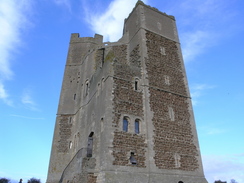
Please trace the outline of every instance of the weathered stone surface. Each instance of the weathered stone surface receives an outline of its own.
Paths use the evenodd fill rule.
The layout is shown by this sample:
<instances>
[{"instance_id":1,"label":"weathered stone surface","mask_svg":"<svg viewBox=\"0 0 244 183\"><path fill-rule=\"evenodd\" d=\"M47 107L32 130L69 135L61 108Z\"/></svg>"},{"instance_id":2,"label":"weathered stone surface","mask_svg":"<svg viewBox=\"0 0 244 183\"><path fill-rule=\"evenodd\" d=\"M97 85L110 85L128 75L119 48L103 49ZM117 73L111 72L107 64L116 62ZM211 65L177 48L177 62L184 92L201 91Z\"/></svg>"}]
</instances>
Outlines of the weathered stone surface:
<instances>
[{"instance_id":1,"label":"weathered stone surface","mask_svg":"<svg viewBox=\"0 0 244 183\"><path fill-rule=\"evenodd\" d=\"M47 182L52 183L110 183L118 182L151 183L160 182L164 183L173 182L206 183L203 172L195 124L182 56L174 18L138 1L134 9L125 21L123 37L116 43L103 43L101 35L80 38L78 34L72 34L70 44L60 99L54 135Z\"/></svg>"}]
</instances>

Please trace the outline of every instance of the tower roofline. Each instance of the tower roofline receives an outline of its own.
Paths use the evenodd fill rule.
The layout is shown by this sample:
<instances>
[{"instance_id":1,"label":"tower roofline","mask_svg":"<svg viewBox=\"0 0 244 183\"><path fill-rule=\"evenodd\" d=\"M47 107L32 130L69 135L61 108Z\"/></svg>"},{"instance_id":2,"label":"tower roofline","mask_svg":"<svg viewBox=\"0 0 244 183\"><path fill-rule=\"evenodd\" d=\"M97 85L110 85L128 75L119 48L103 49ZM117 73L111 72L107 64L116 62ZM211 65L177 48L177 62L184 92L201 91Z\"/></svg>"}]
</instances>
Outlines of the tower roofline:
<instances>
[{"instance_id":1,"label":"tower roofline","mask_svg":"<svg viewBox=\"0 0 244 183\"><path fill-rule=\"evenodd\" d=\"M161 14L165 16L170 18L175 21L175 17L171 15L168 15L164 12L159 11L157 8L153 7L150 6L145 4L143 1L139 0L138 0L135 6L127 18L126 17L124 23L126 23L126 22L130 17L131 15L137 7L137 6L141 5L152 10Z\"/></svg>"}]
</instances>

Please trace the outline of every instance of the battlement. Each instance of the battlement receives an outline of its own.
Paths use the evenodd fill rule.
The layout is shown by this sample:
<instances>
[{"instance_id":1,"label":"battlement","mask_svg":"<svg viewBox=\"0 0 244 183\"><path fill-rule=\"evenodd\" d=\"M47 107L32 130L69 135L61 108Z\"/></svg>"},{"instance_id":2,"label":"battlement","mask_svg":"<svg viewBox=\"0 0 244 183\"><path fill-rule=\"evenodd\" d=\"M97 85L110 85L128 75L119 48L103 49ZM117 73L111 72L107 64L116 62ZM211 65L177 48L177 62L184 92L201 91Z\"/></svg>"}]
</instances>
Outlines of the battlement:
<instances>
[{"instance_id":1,"label":"battlement","mask_svg":"<svg viewBox=\"0 0 244 183\"><path fill-rule=\"evenodd\" d=\"M129 34L128 35L128 40L130 41L139 30L142 29L150 31L172 40L176 42L179 42L175 19L174 16L168 15L167 14L162 12L155 8L148 5L145 5L142 1L138 1L135 6L131 13L129 14L128 18L125 19L124 24L123 35Z\"/></svg>"},{"instance_id":2,"label":"battlement","mask_svg":"<svg viewBox=\"0 0 244 183\"><path fill-rule=\"evenodd\" d=\"M98 34L95 34L94 37L80 37L79 33L73 33L71 34L70 43L76 43L74 42L81 43L87 43L102 44L103 42L103 36Z\"/></svg>"},{"instance_id":3,"label":"battlement","mask_svg":"<svg viewBox=\"0 0 244 183\"><path fill-rule=\"evenodd\" d=\"M141 5L154 11L163 15L172 19L173 20L175 20L175 17L171 15L169 15L164 12L159 11L157 8L153 7L149 6L151 5L146 5L143 1L139 0L138 0L135 6L132 11L129 15L125 20L126 23L127 19L129 19L129 18L134 10L138 7L137 6Z\"/></svg>"}]
</instances>

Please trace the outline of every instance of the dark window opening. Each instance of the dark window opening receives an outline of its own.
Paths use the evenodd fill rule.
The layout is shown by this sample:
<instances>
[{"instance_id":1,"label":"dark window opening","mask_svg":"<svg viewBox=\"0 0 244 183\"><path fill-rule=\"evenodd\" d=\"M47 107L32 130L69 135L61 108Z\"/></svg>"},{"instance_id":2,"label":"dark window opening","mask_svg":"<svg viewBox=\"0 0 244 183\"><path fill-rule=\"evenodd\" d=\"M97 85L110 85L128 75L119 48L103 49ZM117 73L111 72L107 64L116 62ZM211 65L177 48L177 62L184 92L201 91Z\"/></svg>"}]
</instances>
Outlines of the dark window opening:
<instances>
[{"instance_id":1,"label":"dark window opening","mask_svg":"<svg viewBox=\"0 0 244 183\"><path fill-rule=\"evenodd\" d=\"M89 135L89 137L92 137L94 134L94 132L91 132Z\"/></svg>"},{"instance_id":2,"label":"dark window opening","mask_svg":"<svg viewBox=\"0 0 244 183\"><path fill-rule=\"evenodd\" d=\"M134 152L131 152L130 161L132 165L137 165L137 161L136 161Z\"/></svg>"},{"instance_id":3,"label":"dark window opening","mask_svg":"<svg viewBox=\"0 0 244 183\"><path fill-rule=\"evenodd\" d=\"M183 181L179 181L178 183L185 183Z\"/></svg>"},{"instance_id":4,"label":"dark window opening","mask_svg":"<svg viewBox=\"0 0 244 183\"><path fill-rule=\"evenodd\" d=\"M88 93L88 89L89 85L87 81L86 83L86 87L85 94L87 97Z\"/></svg>"},{"instance_id":5,"label":"dark window opening","mask_svg":"<svg viewBox=\"0 0 244 183\"><path fill-rule=\"evenodd\" d=\"M129 118L125 117L123 119L123 131L128 132L128 119Z\"/></svg>"},{"instance_id":6,"label":"dark window opening","mask_svg":"<svg viewBox=\"0 0 244 183\"><path fill-rule=\"evenodd\" d=\"M135 89L137 92L138 88L138 81L136 79L135 84Z\"/></svg>"},{"instance_id":7,"label":"dark window opening","mask_svg":"<svg viewBox=\"0 0 244 183\"><path fill-rule=\"evenodd\" d=\"M94 132L91 132L89 135L88 139L87 148L87 157L92 157L93 143L93 138Z\"/></svg>"},{"instance_id":8,"label":"dark window opening","mask_svg":"<svg viewBox=\"0 0 244 183\"><path fill-rule=\"evenodd\" d=\"M76 98L76 94L74 94L74 101Z\"/></svg>"},{"instance_id":9,"label":"dark window opening","mask_svg":"<svg viewBox=\"0 0 244 183\"><path fill-rule=\"evenodd\" d=\"M135 121L135 133L138 134L139 134L140 130L139 132L139 124L140 126L139 121L137 118Z\"/></svg>"}]
</instances>

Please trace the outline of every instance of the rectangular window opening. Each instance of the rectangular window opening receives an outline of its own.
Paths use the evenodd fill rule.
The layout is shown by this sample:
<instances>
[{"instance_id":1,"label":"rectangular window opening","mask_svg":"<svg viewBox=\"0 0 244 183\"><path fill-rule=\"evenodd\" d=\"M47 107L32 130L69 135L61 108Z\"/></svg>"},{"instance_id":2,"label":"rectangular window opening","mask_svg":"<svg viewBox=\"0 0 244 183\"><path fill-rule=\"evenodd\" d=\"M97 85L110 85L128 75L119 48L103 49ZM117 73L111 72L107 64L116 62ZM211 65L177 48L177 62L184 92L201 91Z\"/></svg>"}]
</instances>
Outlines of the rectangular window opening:
<instances>
[{"instance_id":1,"label":"rectangular window opening","mask_svg":"<svg viewBox=\"0 0 244 183\"><path fill-rule=\"evenodd\" d=\"M128 132L128 119L125 117L124 116L123 123L123 130L124 132Z\"/></svg>"},{"instance_id":2,"label":"rectangular window opening","mask_svg":"<svg viewBox=\"0 0 244 183\"><path fill-rule=\"evenodd\" d=\"M135 120L135 133L138 134L139 134L140 130L139 132L139 124L140 126L139 121L140 120Z\"/></svg>"}]
</instances>

